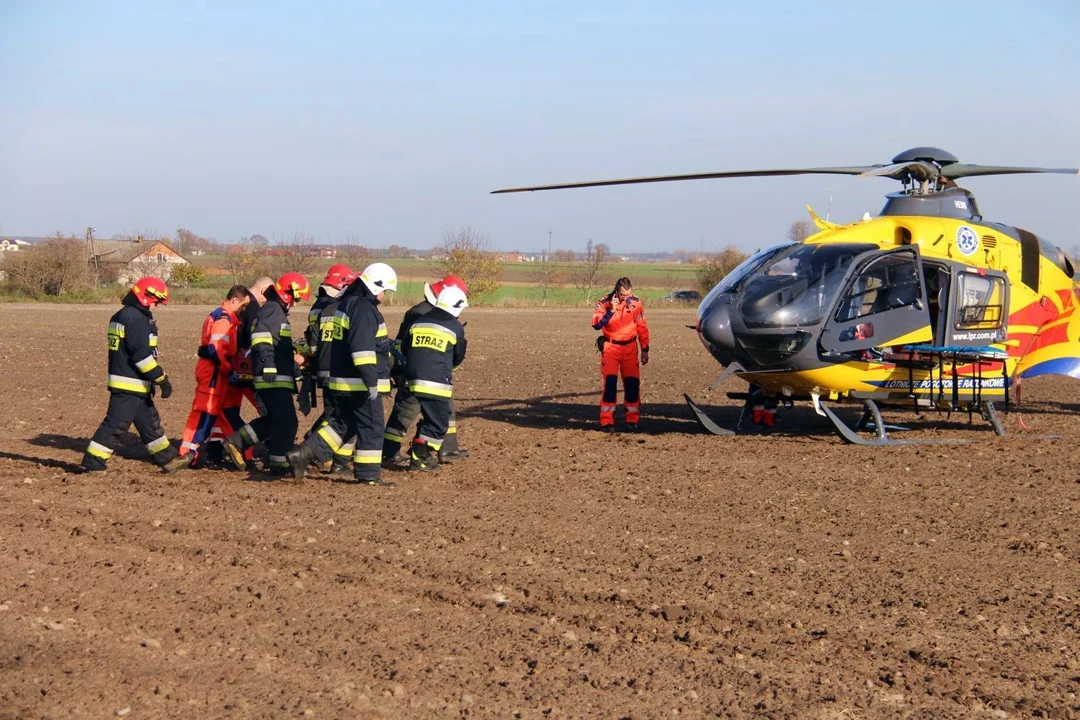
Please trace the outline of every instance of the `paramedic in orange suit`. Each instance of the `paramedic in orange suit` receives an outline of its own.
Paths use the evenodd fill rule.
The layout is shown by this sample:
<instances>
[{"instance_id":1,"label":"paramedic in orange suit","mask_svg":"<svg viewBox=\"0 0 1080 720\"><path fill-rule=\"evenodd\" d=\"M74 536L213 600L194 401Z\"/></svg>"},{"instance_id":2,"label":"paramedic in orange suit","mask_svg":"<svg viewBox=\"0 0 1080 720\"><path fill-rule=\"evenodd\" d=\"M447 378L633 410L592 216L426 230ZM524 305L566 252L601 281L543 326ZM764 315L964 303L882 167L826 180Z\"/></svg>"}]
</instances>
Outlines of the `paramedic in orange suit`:
<instances>
[{"instance_id":1,"label":"paramedic in orange suit","mask_svg":"<svg viewBox=\"0 0 1080 720\"><path fill-rule=\"evenodd\" d=\"M231 288L222 304L208 315L203 325L196 368L196 393L184 432L178 458L166 466L166 471L172 471L191 466L201 466L205 461L201 449L210 437L211 431L223 413L226 398L230 393L229 377L233 370L233 365L237 349L237 334L239 327L239 317L249 301L247 288L240 284Z\"/></svg>"},{"instance_id":2,"label":"paramedic in orange suit","mask_svg":"<svg viewBox=\"0 0 1080 720\"><path fill-rule=\"evenodd\" d=\"M636 430L640 419L640 372L638 351L640 345L640 365L647 365L649 358L649 333L641 300L633 295L631 281L625 277L618 279L613 292L600 299L595 308L592 319L592 327L604 333L596 340L601 352L602 395L600 402L600 428L606 432L614 432L614 413L617 402L618 376L622 374L627 430Z\"/></svg>"}]
</instances>

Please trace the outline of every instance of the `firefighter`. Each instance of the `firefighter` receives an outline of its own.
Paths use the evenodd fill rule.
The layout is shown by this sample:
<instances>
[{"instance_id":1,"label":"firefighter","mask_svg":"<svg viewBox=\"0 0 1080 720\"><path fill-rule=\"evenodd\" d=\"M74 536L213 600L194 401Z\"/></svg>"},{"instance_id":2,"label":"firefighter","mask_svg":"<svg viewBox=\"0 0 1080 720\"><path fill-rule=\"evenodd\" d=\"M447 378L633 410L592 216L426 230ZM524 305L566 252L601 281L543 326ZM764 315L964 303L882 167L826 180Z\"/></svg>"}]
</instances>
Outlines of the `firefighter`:
<instances>
[{"instance_id":1,"label":"firefighter","mask_svg":"<svg viewBox=\"0 0 1080 720\"><path fill-rule=\"evenodd\" d=\"M463 326L458 319L461 313L468 305L466 293L457 285L444 285L433 309L412 323L402 345L408 391L419 400L422 416L410 453L409 471L439 471L439 453L449 428L453 390L452 379L453 370L464 361L467 345Z\"/></svg>"},{"instance_id":2,"label":"firefighter","mask_svg":"<svg viewBox=\"0 0 1080 720\"><path fill-rule=\"evenodd\" d=\"M323 411L308 433L308 437L329 421L333 411L331 394L328 387L330 372L330 352L333 336L333 320L342 299L342 293L356 278L351 268L343 264L331 266L320 287L308 315L308 324L306 336L311 358L311 371L308 375L316 387L322 389ZM351 472L354 442L345 442L336 451L330 468L331 472ZM301 390L301 394L314 391L306 387Z\"/></svg>"},{"instance_id":3,"label":"firefighter","mask_svg":"<svg viewBox=\"0 0 1080 720\"><path fill-rule=\"evenodd\" d=\"M401 346L408 337L408 332L413 323L436 307L438 294L447 286L457 286L467 295L467 287L463 279L455 275L448 275L434 284L424 283L424 300L410 308L405 314L396 336L395 347L395 357L398 361L395 371L399 377L394 405L383 436L383 466L390 468L403 468L409 466L410 458L398 455L405 436L421 414L420 401L410 391L404 379L404 357L401 353ZM447 463L468 457L468 451L459 447L454 401L451 397L449 424L444 441L438 453L440 463Z\"/></svg>"},{"instance_id":4,"label":"firefighter","mask_svg":"<svg viewBox=\"0 0 1080 720\"><path fill-rule=\"evenodd\" d=\"M224 448L238 468L245 466L244 451L261 440L265 443L268 455L267 468L271 475L284 475L289 469L287 454L294 445L298 424L293 396L297 390L297 366L288 311L298 302L311 296L310 284L301 273L286 272L265 293L266 301L260 308L251 329L251 352L253 383L257 398L266 412L224 440Z\"/></svg>"},{"instance_id":5,"label":"firefighter","mask_svg":"<svg viewBox=\"0 0 1080 720\"><path fill-rule=\"evenodd\" d=\"M622 277L617 281L612 293L605 296L596 304L592 319L592 327L603 332L597 339L597 346L601 353L601 371L603 386L600 404L600 425L603 432L614 432L614 413L617 403L618 377L622 374L627 430L636 430L640 419L640 375L638 348L640 343L640 365L647 365L649 360L649 333L641 300L633 294L630 278Z\"/></svg>"},{"instance_id":6,"label":"firefighter","mask_svg":"<svg viewBox=\"0 0 1080 720\"><path fill-rule=\"evenodd\" d=\"M160 387L162 399L167 399L172 393L171 382L158 361L158 336L151 309L168 302L169 292L164 281L156 277L143 277L136 282L122 300L122 308L111 317L108 328L108 386L110 399L106 416L91 439L82 459L82 466L88 471L103 471L113 452L112 443L119 434L127 431L133 422L142 442L146 447L154 463L163 468L176 457L176 451L165 434L152 397Z\"/></svg>"},{"instance_id":7,"label":"firefighter","mask_svg":"<svg viewBox=\"0 0 1080 720\"><path fill-rule=\"evenodd\" d=\"M394 486L381 479L382 434L384 423L380 387L389 392L390 357L385 348L388 338L385 322L378 306L388 292L397 290L397 274L386 263L374 263L366 268L344 293L334 319L330 356L330 373L328 384L333 409L330 419L288 457L295 478L304 478L308 465L329 461L346 439L355 436L356 444L353 459L353 474L356 481L374 486Z\"/></svg>"},{"instance_id":8,"label":"firefighter","mask_svg":"<svg viewBox=\"0 0 1080 720\"><path fill-rule=\"evenodd\" d=\"M203 325L196 369L196 392L184 431L178 457L164 468L167 473L187 467L200 468L206 465L206 453L202 448L209 438L213 428L224 411L224 404L230 388L228 378L232 373L236 352L239 317L250 301L248 290L242 285L234 285L228 292L222 304L208 315ZM238 419L226 418L230 425Z\"/></svg>"}]
</instances>

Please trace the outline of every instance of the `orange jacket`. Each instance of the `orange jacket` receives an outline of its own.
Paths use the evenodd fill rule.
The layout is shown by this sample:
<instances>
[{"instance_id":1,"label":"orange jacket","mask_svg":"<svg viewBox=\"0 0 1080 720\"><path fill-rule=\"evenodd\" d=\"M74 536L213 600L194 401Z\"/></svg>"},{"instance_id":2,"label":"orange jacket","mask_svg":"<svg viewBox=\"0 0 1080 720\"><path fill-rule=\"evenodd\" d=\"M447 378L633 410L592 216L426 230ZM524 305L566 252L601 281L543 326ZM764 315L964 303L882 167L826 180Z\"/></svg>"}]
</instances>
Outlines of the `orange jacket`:
<instances>
[{"instance_id":1,"label":"orange jacket","mask_svg":"<svg viewBox=\"0 0 1080 720\"><path fill-rule=\"evenodd\" d=\"M612 302L612 294L602 297L596 305L592 319L592 327L597 330L601 330L606 338L619 344L627 344L636 338L644 352L649 349L649 332L644 315L644 310L641 300L635 296L630 296L621 306Z\"/></svg>"},{"instance_id":2,"label":"orange jacket","mask_svg":"<svg viewBox=\"0 0 1080 720\"><path fill-rule=\"evenodd\" d=\"M232 366L237 347L238 318L223 307L219 307L209 314L203 324L199 352L199 360L196 367L196 380L202 390L214 388L232 372Z\"/></svg>"}]
</instances>

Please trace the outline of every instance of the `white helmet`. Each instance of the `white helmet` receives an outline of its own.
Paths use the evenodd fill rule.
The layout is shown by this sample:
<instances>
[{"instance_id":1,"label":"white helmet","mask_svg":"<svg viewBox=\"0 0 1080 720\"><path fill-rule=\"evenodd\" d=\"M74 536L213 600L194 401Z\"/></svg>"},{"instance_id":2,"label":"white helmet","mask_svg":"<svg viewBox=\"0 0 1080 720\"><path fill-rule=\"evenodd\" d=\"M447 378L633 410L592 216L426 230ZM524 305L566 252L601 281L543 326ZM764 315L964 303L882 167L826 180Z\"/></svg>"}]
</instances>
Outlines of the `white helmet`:
<instances>
[{"instance_id":1,"label":"white helmet","mask_svg":"<svg viewBox=\"0 0 1080 720\"><path fill-rule=\"evenodd\" d=\"M425 282L423 287L423 291L424 295L426 301L433 306L437 306L437 298L431 285L429 282Z\"/></svg>"},{"instance_id":2,"label":"white helmet","mask_svg":"<svg viewBox=\"0 0 1080 720\"><path fill-rule=\"evenodd\" d=\"M452 285L446 285L438 295L436 306L437 307L446 311L456 318L460 316L461 312L468 306L467 296L459 287Z\"/></svg>"},{"instance_id":3,"label":"white helmet","mask_svg":"<svg viewBox=\"0 0 1080 720\"><path fill-rule=\"evenodd\" d=\"M360 279L371 293L376 296L385 291L397 292L397 274L388 264L377 262L366 267L360 275Z\"/></svg>"}]
</instances>

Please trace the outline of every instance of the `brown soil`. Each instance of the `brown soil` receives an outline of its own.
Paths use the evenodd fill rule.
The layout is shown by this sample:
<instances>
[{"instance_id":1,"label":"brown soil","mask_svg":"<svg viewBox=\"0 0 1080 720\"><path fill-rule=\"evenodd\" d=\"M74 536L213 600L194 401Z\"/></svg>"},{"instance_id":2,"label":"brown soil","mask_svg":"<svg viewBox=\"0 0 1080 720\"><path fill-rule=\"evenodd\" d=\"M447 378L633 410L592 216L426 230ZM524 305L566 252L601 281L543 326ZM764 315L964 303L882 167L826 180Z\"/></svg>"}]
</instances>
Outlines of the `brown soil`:
<instances>
[{"instance_id":1,"label":"brown soil","mask_svg":"<svg viewBox=\"0 0 1080 720\"><path fill-rule=\"evenodd\" d=\"M112 307L8 306L1 308L0 388L6 409L0 431L0 717L567 717L1068 717L1080 715L1080 546L1076 384L1058 377L1025 382L1025 411L1005 419L1010 437L994 438L983 422L923 416L904 437L963 436L978 443L874 449L844 446L809 408L782 409L777 433L721 439L700 432L681 398L684 391L713 406L717 419L732 424L739 408L720 391L743 389L736 381L706 393L718 370L688 329L693 311L651 312L653 362L644 371L644 432L606 436L597 431L598 365L586 311L469 311L470 357L459 373L461 439L473 456L433 477L396 474L397 489L359 487L315 477L299 482L258 482L225 470L159 475L132 435L102 477L73 474L84 445L103 415L105 328ZM161 310L162 362L175 379L176 396L158 403L171 436L180 434L193 388L194 346L204 309Z\"/></svg>"}]
</instances>

